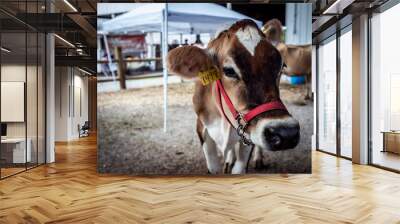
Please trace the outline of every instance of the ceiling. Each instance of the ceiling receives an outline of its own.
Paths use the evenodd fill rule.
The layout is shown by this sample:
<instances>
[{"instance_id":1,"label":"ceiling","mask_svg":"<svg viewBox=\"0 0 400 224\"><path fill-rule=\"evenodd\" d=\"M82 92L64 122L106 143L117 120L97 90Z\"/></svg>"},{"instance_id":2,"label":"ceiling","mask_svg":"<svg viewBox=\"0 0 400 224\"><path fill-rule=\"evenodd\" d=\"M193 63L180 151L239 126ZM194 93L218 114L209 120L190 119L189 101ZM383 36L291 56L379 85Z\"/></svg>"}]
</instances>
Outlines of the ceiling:
<instances>
[{"instance_id":1,"label":"ceiling","mask_svg":"<svg viewBox=\"0 0 400 224\"><path fill-rule=\"evenodd\" d=\"M353 17L373 10L389 1L387 0L312 0L307 2L313 3L313 22L312 26L313 38L313 42L316 43L330 35L336 31L336 29L340 29L347 25L351 23Z\"/></svg>"},{"instance_id":2,"label":"ceiling","mask_svg":"<svg viewBox=\"0 0 400 224\"><path fill-rule=\"evenodd\" d=\"M68 57L74 57L74 61L78 62L80 59L92 62L96 60L96 52L97 2L134 2L127 0L32 0L0 0L0 24L2 32L8 32L15 33L28 31L51 32L58 34L62 39L56 38L56 56L60 56L60 60L68 60ZM289 1L277 0L250 0L250 3L275 3L294 2L311 3L313 10L313 38L319 35L345 16L349 14L354 15L358 12L367 10L380 5L388 0L307 0L301 1L293 0ZM15 43L15 48L19 45L21 40L7 36L3 38L11 38ZM63 39L74 45L74 47L62 40ZM62 61L63 65L68 61ZM148 1L138 1L141 2L150 2ZM92 70L95 71L95 66Z\"/></svg>"},{"instance_id":3,"label":"ceiling","mask_svg":"<svg viewBox=\"0 0 400 224\"><path fill-rule=\"evenodd\" d=\"M84 63L84 60L89 61L94 64L89 69L94 72L96 69L96 36L97 16L96 14L97 0L0 0L0 23L2 34L2 45L14 50L7 54L9 60L15 61L20 60L25 61L25 55L31 56L35 55L36 47L28 43L27 51L27 55L25 51L25 35L20 34L27 32L28 42L30 38L29 32L39 33L48 32L55 32L60 38L55 38L56 65L61 64L65 64L72 65L67 61L72 61L77 64L82 58L82 62L88 67L88 63ZM75 60L68 60L68 57L73 57ZM74 65L79 66L79 64Z\"/></svg>"}]
</instances>

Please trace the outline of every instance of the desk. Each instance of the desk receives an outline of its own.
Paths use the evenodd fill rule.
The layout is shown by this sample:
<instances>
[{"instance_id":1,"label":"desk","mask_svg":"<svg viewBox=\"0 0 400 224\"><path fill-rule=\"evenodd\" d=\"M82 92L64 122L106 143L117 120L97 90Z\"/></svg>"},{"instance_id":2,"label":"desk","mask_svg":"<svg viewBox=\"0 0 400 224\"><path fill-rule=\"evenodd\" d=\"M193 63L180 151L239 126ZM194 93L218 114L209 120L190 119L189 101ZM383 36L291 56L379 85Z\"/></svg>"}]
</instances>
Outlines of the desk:
<instances>
[{"instance_id":1,"label":"desk","mask_svg":"<svg viewBox=\"0 0 400 224\"><path fill-rule=\"evenodd\" d=\"M390 152L398 154L400 154L400 131L384 131L380 133L383 133L383 148L382 152Z\"/></svg>"},{"instance_id":2,"label":"desk","mask_svg":"<svg viewBox=\"0 0 400 224\"><path fill-rule=\"evenodd\" d=\"M26 152L25 149L25 138L4 138L6 139L1 139L2 151L2 155L3 159L3 152L7 152L8 151L12 153L12 161L8 161L11 163L20 163L31 162L31 143L32 143L30 138L27 138L27 143ZM8 147L12 147L11 149Z\"/></svg>"}]
</instances>

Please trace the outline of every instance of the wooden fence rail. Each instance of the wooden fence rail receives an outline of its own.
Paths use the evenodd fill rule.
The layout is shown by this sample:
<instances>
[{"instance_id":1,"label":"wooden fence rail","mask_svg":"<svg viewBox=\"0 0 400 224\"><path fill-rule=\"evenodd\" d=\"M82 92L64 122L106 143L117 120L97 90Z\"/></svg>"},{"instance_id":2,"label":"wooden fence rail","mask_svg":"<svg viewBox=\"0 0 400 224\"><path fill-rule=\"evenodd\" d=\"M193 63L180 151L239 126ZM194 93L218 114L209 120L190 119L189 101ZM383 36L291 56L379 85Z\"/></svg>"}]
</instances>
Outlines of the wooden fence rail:
<instances>
[{"instance_id":1,"label":"wooden fence rail","mask_svg":"<svg viewBox=\"0 0 400 224\"><path fill-rule=\"evenodd\" d=\"M158 57L158 58L135 59L124 59L122 56L122 51L121 47L115 47L114 50L115 59L111 60L112 63L117 63L117 72L118 74L115 80L119 80L121 90L122 89L126 89L126 80L129 79L126 75L127 67L127 63L134 62L142 62L157 61L161 61L162 59ZM111 62L107 60L100 60L96 62L99 64L108 64ZM100 79L97 81L110 81L114 79L110 79L104 78L106 79ZM111 67L110 70L112 69Z\"/></svg>"},{"instance_id":2,"label":"wooden fence rail","mask_svg":"<svg viewBox=\"0 0 400 224\"><path fill-rule=\"evenodd\" d=\"M160 58L152 58L140 59L136 59L130 58L132 59L124 59L121 61L125 63L134 62L138 62L155 61L162 61L162 59ZM110 62L107 60L98 60L97 63L102 64L107 64ZM114 59L110 61L113 63L117 63L120 61L118 60Z\"/></svg>"}]
</instances>

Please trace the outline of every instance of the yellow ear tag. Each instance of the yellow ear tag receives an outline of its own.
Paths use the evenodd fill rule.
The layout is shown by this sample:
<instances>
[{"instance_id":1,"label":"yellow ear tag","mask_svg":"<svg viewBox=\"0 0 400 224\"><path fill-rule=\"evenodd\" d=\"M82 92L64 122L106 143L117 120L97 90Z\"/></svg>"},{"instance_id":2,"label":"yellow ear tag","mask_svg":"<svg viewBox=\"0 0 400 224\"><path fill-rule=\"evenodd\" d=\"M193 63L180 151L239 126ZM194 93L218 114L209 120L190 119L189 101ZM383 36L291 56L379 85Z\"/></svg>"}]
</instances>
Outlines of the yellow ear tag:
<instances>
[{"instance_id":1,"label":"yellow ear tag","mask_svg":"<svg viewBox=\"0 0 400 224\"><path fill-rule=\"evenodd\" d=\"M209 84L221 78L221 76L217 69L213 68L212 69L204 71L200 71L198 74L199 77L201 81L204 86Z\"/></svg>"}]
</instances>

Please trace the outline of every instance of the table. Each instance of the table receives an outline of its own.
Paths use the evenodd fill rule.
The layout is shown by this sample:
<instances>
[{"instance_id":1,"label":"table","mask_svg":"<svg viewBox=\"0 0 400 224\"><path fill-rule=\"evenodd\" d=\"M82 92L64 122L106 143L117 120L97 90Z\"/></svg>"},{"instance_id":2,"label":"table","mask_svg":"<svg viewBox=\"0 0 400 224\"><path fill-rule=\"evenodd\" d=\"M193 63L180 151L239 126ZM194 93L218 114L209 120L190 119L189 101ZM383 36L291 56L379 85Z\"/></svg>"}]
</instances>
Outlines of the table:
<instances>
[{"instance_id":1,"label":"table","mask_svg":"<svg viewBox=\"0 0 400 224\"><path fill-rule=\"evenodd\" d=\"M383 148L382 152L390 152L398 154L400 154L400 131L384 131L380 132L383 133Z\"/></svg>"},{"instance_id":2,"label":"table","mask_svg":"<svg viewBox=\"0 0 400 224\"><path fill-rule=\"evenodd\" d=\"M32 143L30 138L27 138L25 143L25 138L4 138L6 139L1 139L2 151L2 155L3 159L3 152L10 151L12 152L12 163L22 163L31 162L31 145ZM25 148L26 142L28 143L25 152ZM10 146L14 148L9 149Z\"/></svg>"}]
</instances>

